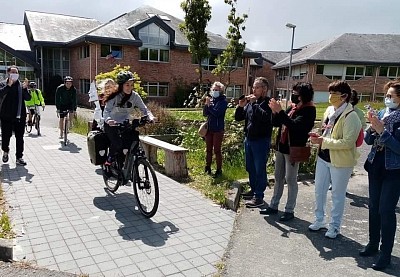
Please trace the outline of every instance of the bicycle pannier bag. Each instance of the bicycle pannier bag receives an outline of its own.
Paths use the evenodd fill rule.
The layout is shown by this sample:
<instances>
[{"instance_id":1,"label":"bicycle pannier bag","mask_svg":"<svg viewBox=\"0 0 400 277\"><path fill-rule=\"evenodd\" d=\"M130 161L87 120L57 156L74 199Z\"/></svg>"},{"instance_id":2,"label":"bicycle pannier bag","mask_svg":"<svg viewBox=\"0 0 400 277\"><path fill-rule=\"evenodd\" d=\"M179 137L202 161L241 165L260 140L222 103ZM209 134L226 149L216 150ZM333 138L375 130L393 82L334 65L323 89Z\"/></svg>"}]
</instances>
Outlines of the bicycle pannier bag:
<instances>
[{"instance_id":1,"label":"bicycle pannier bag","mask_svg":"<svg viewBox=\"0 0 400 277\"><path fill-rule=\"evenodd\" d=\"M88 134L87 139L87 143L90 160L92 164L96 165L100 165L104 163L106 161L108 153L108 149L109 145L110 145L109 140L105 132L94 130L96 131L90 131Z\"/></svg>"}]
</instances>

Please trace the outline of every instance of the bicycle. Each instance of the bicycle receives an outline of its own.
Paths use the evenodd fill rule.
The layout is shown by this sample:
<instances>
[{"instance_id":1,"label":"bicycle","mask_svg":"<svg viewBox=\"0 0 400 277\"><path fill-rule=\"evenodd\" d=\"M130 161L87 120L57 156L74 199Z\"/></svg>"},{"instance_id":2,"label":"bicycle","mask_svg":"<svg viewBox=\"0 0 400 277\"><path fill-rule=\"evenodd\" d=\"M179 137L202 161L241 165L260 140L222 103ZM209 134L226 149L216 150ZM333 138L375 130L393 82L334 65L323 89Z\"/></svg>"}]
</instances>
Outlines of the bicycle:
<instances>
[{"instance_id":1,"label":"bicycle","mask_svg":"<svg viewBox=\"0 0 400 277\"><path fill-rule=\"evenodd\" d=\"M63 143L66 147L68 143L67 133L68 135L69 129L70 111L68 110L64 110L66 111L60 111L58 112L59 116L64 116L63 128Z\"/></svg>"},{"instance_id":2,"label":"bicycle","mask_svg":"<svg viewBox=\"0 0 400 277\"><path fill-rule=\"evenodd\" d=\"M143 126L148 123L147 116L140 119L133 119L132 124L126 123L117 125L119 135L122 137L128 128L132 128L137 138L132 143L126 155L119 153L111 165L102 164L103 178L107 189L111 192L116 192L121 185L125 185L130 181L132 182L136 201L141 212L145 217L150 218L156 214L159 203L159 190L157 177L154 169L147 159L138 139L139 133L136 129L138 127Z\"/></svg>"},{"instance_id":3,"label":"bicycle","mask_svg":"<svg viewBox=\"0 0 400 277\"><path fill-rule=\"evenodd\" d=\"M37 131L37 135L39 136L41 135L40 130L40 120L41 118L39 105L35 105L34 108L35 112L32 116L32 121L30 125L28 121L27 121L25 125L25 129L27 133L31 133L33 125ZM44 112L44 108L43 106L43 110ZM28 110L30 109L29 107Z\"/></svg>"}]
</instances>

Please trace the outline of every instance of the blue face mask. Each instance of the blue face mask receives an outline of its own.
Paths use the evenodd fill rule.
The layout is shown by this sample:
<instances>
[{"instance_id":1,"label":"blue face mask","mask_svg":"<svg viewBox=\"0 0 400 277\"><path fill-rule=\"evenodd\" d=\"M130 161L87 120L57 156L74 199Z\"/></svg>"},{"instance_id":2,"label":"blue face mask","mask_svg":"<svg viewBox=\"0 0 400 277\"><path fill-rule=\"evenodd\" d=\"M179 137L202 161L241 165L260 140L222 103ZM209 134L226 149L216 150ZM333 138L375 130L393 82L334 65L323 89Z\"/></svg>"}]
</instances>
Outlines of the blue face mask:
<instances>
[{"instance_id":1,"label":"blue face mask","mask_svg":"<svg viewBox=\"0 0 400 277\"><path fill-rule=\"evenodd\" d=\"M394 100L391 98L386 97L385 100L385 106L389 108L390 109L394 109L398 108L399 104L392 101Z\"/></svg>"},{"instance_id":2,"label":"blue face mask","mask_svg":"<svg viewBox=\"0 0 400 277\"><path fill-rule=\"evenodd\" d=\"M213 98L218 98L220 96L220 92L218 91L212 91L212 94L211 94Z\"/></svg>"}]
</instances>

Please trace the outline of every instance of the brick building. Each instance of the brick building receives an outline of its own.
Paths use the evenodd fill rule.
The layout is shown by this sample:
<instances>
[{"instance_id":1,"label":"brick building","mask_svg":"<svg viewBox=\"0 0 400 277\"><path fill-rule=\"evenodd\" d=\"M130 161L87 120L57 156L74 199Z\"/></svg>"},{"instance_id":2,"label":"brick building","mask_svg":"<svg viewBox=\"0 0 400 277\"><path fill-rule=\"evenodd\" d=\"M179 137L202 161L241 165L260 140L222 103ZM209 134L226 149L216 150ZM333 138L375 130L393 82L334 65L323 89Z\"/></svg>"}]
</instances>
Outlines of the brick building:
<instances>
[{"instance_id":1,"label":"brick building","mask_svg":"<svg viewBox=\"0 0 400 277\"><path fill-rule=\"evenodd\" d=\"M142 6L136 10L126 13L103 24L94 19L31 11L25 11L24 25L17 25L19 29L27 30L24 36L25 46L30 51L29 70L22 72L21 77L27 76L29 80L36 79L39 85L44 91L46 100L51 103L54 98L55 88L61 83L64 76L71 75L74 79L74 84L78 90L80 104L87 104L90 83L98 73L110 71L117 64L123 66L128 65L141 77L141 85L147 93L149 99L153 99L168 105L177 105L176 93L179 87L191 90L198 81L197 66L188 50L189 43L184 35L179 29L179 24L183 21L149 6ZM250 59L259 57L259 53L246 49L243 59L237 62L231 76L231 83L226 92L228 97L237 97L249 89L248 78L250 67ZM215 66L215 59L227 45L228 40L219 35L207 32L210 41L209 45L211 57L202 61L203 69L203 82L209 83L220 79L210 73ZM4 44L0 44L0 54L2 48L13 56L17 57L22 54L6 50ZM0 72L5 72L5 68L14 62L8 61L0 68Z\"/></svg>"},{"instance_id":2,"label":"brick building","mask_svg":"<svg viewBox=\"0 0 400 277\"><path fill-rule=\"evenodd\" d=\"M293 83L300 81L312 82L315 92L314 98L316 102L326 102L328 99L328 93L327 88L329 83L337 79L346 80L352 88L356 90L364 101L373 100L381 100L383 96L383 87L386 82L400 77L400 35L382 34L357 34L347 33L336 37L316 43L311 44L294 51L292 58L292 78L289 80L288 76L289 56L272 66L272 69L276 71L275 82L277 94L285 95L289 83L289 92Z\"/></svg>"}]
</instances>

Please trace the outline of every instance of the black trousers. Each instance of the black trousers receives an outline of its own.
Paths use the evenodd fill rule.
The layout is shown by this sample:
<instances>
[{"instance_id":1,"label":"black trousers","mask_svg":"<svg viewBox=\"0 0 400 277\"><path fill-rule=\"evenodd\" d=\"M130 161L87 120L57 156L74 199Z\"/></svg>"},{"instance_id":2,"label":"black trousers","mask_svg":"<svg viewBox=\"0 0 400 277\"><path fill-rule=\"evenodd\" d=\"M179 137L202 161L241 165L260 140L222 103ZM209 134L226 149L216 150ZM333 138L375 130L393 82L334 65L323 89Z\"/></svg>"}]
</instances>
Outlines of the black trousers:
<instances>
[{"instance_id":1,"label":"black trousers","mask_svg":"<svg viewBox=\"0 0 400 277\"><path fill-rule=\"evenodd\" d=\"M138 141L138 135L135 135L134 131L130 128L123 132L122 137L119 134L119 127L114 127L109 125L105 123L104 125L104 129L110 141L110 149L109 154L111 157L115 157L118 153L121 153L123 149L129 149L129 148L136 136Z\"/></svg>"},{"instance_id":2,"label":"black trousers","mask_svg":"<svg viewBox=\"0 0 400 277\"><path fill-rule=\"evenodd\" d=\"M396 217L396 208L400 194L400 188L399 184L400 176L400 169L392 170L386 170L385 167L384 152L381 152L376 155L372 164L366 163L366 168L368 172L369 184L369 242L374 245L379 245L379 241L381 244L380 249L383 255L390 256L393 248L396 231L397 222Z\"/></svg>"},{"instance_id":3,"label":"black trousers","mask_svg":"<svg viewBox=\"0 0 400 277\"><path fill-rule=\"evenodd\" d=\"M19 120L15 119L16 120L8 120L3 118L1 121L1 129L2 135L1 133L2 141L2 149L5 153L10 151L9 147L10 139L12 135L13 131L16 139L16 157L17 159L22 158L24 149L24 138L23 138L25 130L25 118L23 118Z\"/></svg>"}]
</instances>

